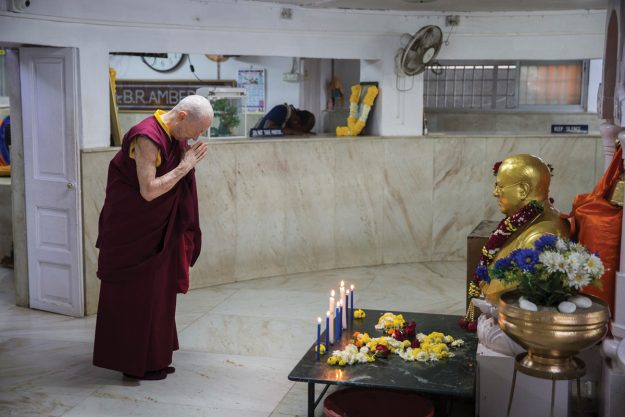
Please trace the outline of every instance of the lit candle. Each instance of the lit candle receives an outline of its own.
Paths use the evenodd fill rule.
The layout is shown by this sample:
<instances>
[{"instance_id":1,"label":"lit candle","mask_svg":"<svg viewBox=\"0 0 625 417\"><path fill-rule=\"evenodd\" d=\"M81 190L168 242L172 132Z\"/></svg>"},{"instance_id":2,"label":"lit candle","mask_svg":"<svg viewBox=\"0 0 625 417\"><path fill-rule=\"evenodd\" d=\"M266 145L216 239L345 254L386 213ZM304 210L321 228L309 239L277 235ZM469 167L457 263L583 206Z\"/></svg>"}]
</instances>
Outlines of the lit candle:
<instances>
[{"instance_id":1,"label":"lit candle","mask_svg":"<svg viewBox=\"0 0 625 417\"><path fill-rule=\"evenodd\" d=\"M321 317L318 317L317 336L317 351L316 358L318 362L320 359L320 339L321 321Z\"/></svg>"},{"instance_id":2,"label":"lit candle","mask_svg":"<svg viewBox=\"0 0 625 417\"><path fill-rule=\"evenodd\" d=\"M328 310L326 314L326 324L325 341L326 349L329 349L329 340L330 334L329 336L330 330L330 311Z\"/></svg>"},{"instance_id":3,"label":"lit candle","mask_svg":"<svg viewBox=\"0 0 625 417\"><path fill-rule=\"evenodd\" d=\"M351 296L350 300L351 318L351 324L353 328L354 310L354 295L355 297L354 290L354 285L351 285Z\"/></svg>"},{"instance_id":4,"label":"lit candle","mask_svg":"<svg viewBox=\"0 0 625 417\"><path fill-rule=\"evenodd\" d=\"M350 323L350 311L349 307L350 291L348 290L346 290L345 305L345 309L347 310L346 317L347 317L346 322L346 329Z\"/></svg>"},{"instance_id":5,"label":"lit candle","mask_svg":"<svg viewBox=\"0 0 625 417\"><path fill-rule=\"evenodd\" d=\"M345 300L345 286L344 281L341 281L340 286L340 296L339 300ZM340 320L342 328L346 327L346 318L343 314L347 312L343 312L341 316L341 320Z\"/></svg>"},{"instance_id":6,"label":"lit candle","mask_svg":"<svg viewBox=\"0 0 625 417\"><path fill-rule=\"evenodd\" d=\"M330 326L330 338L332 339L329 341L333 344L336 338L335 325L336 320L335 319L335 290L331 289L331 294L329 300L329 310L331 315Z\"/></svg>"}]
</instances>

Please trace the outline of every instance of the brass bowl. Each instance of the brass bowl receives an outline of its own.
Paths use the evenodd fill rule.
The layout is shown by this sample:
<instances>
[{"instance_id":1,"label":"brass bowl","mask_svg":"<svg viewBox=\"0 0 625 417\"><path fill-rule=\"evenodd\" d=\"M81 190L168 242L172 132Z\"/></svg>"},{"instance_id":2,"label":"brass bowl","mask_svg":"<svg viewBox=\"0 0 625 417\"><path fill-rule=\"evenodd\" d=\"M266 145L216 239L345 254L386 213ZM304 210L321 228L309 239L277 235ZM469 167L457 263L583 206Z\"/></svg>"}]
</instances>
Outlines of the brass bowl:
<instances>
[{"instance_id":1,"label":"brass bowl","mask_svg":"<svg viewBox=\"0 0 625 417\"><path fill-rule=\"evenodd\" d=\"M527 355L518 358L517 369L523 373L541 378L556 379L571 379L579 377L584 374L584 367L582 362L573 358L580 351L590 347L602 340L607 333L610 314L608 306L603 300L587 295L592 301L592 306L587 309L578 309L573 313L561 313L557 311L530 311L522 309L518 306L518 299L520 295L518 291L512 291L502 295L499 301L499 325L506 334L527 350Z\"/></svg>"}]
</instances>

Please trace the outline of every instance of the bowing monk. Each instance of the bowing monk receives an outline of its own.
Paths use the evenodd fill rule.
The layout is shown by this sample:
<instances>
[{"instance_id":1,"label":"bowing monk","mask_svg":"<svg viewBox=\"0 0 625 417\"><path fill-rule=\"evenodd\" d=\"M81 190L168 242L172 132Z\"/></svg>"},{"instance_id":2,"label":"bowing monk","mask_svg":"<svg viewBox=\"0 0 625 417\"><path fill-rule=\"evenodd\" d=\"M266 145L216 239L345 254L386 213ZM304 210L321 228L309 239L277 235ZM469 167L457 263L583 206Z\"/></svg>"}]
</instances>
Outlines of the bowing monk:
<instances>
[{"instance_id":1,"label":"bowing monk","mask_svg":"<svg viewBox=\"0 0 625 417\"><path fill-rule=\"evenodd\" d=\"M194 94L184 98L169 112L159 110L130 129L123 139L122 147L112 160L109 167L105 202L99 218L99 234L96 245L99 249L98 273L101 283L94 348L93 365L122 372L127 377L150 380L163 379L175 370L171 365L173 351L179 349L175 321L176 293L186 293L189 286L189 267L193 265L200 253L201 241L194 167L205 157L208 148L206 143L198 142L190 147L186 141L196 138L212 125L213 111L208 99Z\"/></svg>"}]
</instances>

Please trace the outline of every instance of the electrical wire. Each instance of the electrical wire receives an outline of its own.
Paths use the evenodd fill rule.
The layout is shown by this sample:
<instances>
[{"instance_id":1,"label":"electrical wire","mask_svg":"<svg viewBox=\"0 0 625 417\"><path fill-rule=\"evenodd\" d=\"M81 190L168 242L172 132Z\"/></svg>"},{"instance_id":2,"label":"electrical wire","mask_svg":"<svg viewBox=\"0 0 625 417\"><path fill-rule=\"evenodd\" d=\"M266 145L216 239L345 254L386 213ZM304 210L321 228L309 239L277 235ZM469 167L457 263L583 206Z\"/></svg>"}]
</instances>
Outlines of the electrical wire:
<instances>
[{"instance_id":1,"label":"electrical wire","mask_svg":"<svg viewBox=\"0 0 625 417\"><path fill-rule=\"evenodd\" d=\"M197 80L202 81L204 81L203 80L199 78L195 72L195 69L192 63L190 54L187 55L187 56L189 63L189 68L190 70Z\"/></svg>"}]
</instances>

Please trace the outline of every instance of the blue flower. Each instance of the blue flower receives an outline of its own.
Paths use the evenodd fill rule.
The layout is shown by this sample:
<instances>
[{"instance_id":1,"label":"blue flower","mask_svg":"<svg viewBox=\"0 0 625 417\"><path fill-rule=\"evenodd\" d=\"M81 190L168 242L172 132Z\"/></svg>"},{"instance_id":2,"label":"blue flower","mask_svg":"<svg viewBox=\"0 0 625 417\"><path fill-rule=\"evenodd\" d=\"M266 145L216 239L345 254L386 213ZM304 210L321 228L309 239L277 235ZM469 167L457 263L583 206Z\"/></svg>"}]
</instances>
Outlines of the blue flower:
<instances>
[{"instance_id":1,"label":"blue flower","mask_svg":"<svg viewBox=\"0 0 625 417\"><path fill-rule=\"evenodd\" d=\"M488 283L490 282L490 279L487 267L483 265L479 265L476 269L475 274L479 280L484 281Z\"/></svg>"},{"instance_id":2,"label":"blue flower","mask_svg":"<svg viewBox=\"0 0 625 417\"><path fill-rule=\"evenodd\" d=\"M542 236L536 241L535 242L534 246L537 251L542 252L546 250L547 249L554 249L557 239L558 238L554 235L550 234L546 234Z\"/></svg>"},{"instance_id":3,"label":"blue flower","mask_svg":"<svg viewBox=\"0 0 625 417\"><path fill-rule=\"evenodd\" d=\"M504 271L508 269L512 266L512 259L509 257L508 257L497 260L494 265L494 268L498 270L504 270Z\"/></svg>"},{"instance_id":4,"label":"blue flower","mask_svg":"<svg viewBox=\"0 0 625 417\"><path fill-rule=\"evenodd\" d=\"M514 261L520 269L527 271L533 271L536 264L539 260L539 255L537 251L532 249L521 249L514 251L510 256L514 258Z\"/></svg>"}]
</instances>

